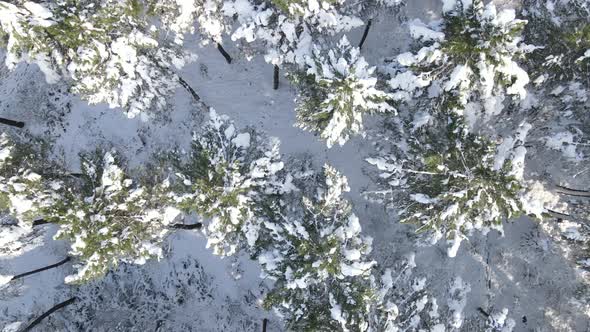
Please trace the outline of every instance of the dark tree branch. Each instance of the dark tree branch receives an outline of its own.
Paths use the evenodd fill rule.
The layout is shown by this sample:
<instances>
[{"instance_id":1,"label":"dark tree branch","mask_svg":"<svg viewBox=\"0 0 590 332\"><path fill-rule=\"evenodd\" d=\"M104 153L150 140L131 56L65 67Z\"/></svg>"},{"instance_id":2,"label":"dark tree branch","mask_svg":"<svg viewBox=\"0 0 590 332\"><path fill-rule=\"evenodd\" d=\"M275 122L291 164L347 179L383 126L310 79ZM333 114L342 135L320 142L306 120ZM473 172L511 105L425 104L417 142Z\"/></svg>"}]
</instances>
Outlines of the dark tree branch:
<instances>
[{"instance_id":1,"label":"dark tree branch","mask_svg":"<svg viewBox=\"0 0 590 332\"><path fill-rule=\"evenodd\" d=\"M276 90L278 89L279 85L279 69L278 65L274 65L273 82L273 89Z\"/></svg>"},{"instance_id":2,"label":"dark tree branch","mask_svg":"<svg viewBox=\"0 0 590 332\"><path fill-rule=\"evenodd\" d=\"M360 42L358 47L360 48L358 49L362 49L363 46L368 35L370 28L372 24L372 19L369 19L366 26Z\"/></svg>"},{"instance_id":3,"label":"dark tree branch","mask_svg":"<svg viewBox=\"0 0 590 332\"><path fill-rule=\"evenodd\" d=\"M52 314L54 312L77 301L77 297L73 297L69 299L56 305L44 313L36 319L30 324L28 326L21 330L21 332L27 332L37 325L45 318Z\"/></svg>"},{"instance_id":4,"label":"dark tree branch","mask_svg":"<svg viewBox=\"0 0 590 332\"><path fill-rule=\"evenodd\" d=\"M266 332L267 328L267 322L269 321L265 318L263 319L262 332Z\"/></svg>"},{"instance_id":5,"label":"dark tree branch","mask_svg":"<svg viewBox=\"0 0 590 332\"><path fill-rule=\"evenodd\" d=\"M202 228L202 223L197 223L193 224L174 224L169 226L170 228L177 229L182 229L187 230L198 229Z\"/></svg>"},{"instance_id":6,"label":"dark tree branch","mask_svg":"<svg viewBox=\"0 0 590 332\"><path fill-rule=\"evenodd\" d=\"M23 278L24 277L34 274L47 270L60 266L70 261L70 257L68 257L63 260L57 263L50 265L44 267L16 275L12 277L11 281Z\"/></svg>"},{"instance_id":7,"label":"dark tree branch","mask_svg":"<svg viewBox=\"0 0 590 332\"><path fill-rule=\"evenodd\" d=\"M0 124L3 124L19 128L23 128L25 125L25 123L24 122L16 121L0 117Z\"/></svg>"},{"instance_id":8,"label":"dark tree branch","mask_svg":"<svg viewBox=\"0 0 590 332\"><path fill-rule=\"evenodd\" d=\"M217 43L217 48L219 52L223 55L226 60L228 64L231 64L232 60L231 56L229 55L220 43Z\"/></svg>"}]
</instances>

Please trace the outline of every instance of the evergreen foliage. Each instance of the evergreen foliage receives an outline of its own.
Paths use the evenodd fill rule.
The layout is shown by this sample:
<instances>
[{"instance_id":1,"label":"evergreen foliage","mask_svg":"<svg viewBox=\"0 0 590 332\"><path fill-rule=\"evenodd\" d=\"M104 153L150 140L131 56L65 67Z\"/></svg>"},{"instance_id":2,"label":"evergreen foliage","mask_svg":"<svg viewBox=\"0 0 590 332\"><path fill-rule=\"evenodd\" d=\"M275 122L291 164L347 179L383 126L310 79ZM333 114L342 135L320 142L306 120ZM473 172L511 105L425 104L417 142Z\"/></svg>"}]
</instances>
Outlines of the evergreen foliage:
<instances>
[{"instance_id":1,"label":"evergreen foliage","mask_svg":"<svg viewBox=\"0 0 590 332\"><path fill-rule=\"evenodd\" d=\"M254 247L258 238L258 230L260 222L258 207L268 196L279 195L290 190L288 179L282 171L284 166L279 151L278 140L269 140L251 130L238 131L227 116L219 115L211 109L210 119L201 134L195 134L190 151L184 156L176 152L173 159L177 160L174 171L177 179L175 187L178 194L174 199L179 208L186 212L194 212L203 217L212 219L208 226L208 246L213 247L215 254L231 255L245 246Z\"/></svg>"},{"instance_id":2,"label":"evergreen foliage","mask_svg":"<svg viewBox=\"0 0 590 332\"><path fill-rule=\"evenodd\" d=\"M179 213L159 204L151 194L149 188L138 186L126 173L119 156L113 151L99 151L81 156L82 170L81 181L65 182L54 184L52 189L59 193L59 198L41 210L45 219L61 226L55 237L59 239L66 239L72 242L70 254L78 258L77 274L67 277L66 282L83 282L102 276L121 261L143 264L149 258L162 256L161 243L167 232L166 227Z\"/></svg>"},{"instance_id":3,"label":"evergreen foliage","mask_svg":"<svg viewBox=\"0 0 590 332\"><path fill-rule=\"evenodd\" d=\"M498 12L492 1L484 7L483 0L465 1L460 0L454 2L443 14L443 19L441 23L433 22L429 26L416 19L410 23L410 33L419 46L417 51L400 54L397 58L398 65L403 69L389 81L390 86L397 91L397 99L407 101L414 97L424 96L427 86L429 98L436 97L440 99L445 109L454 110L462 115L466 106L489 115L496 115L502 111L505 95L513 95L523 99L526 95L525 87L529 81L528 75L515 60L531 50L521 43L521 33L527 21L515 18L515 11L507 9Z\"/></svg>"},{"instance_id":4,"label":"evergreen foliage","mask_svg":"<svg viewBox=\"0 0 590 332\"><path fill-rule=\"evenodd\" d=\"M53 83L63 77L71 81L72 91L79 94L92 104L106 102L112 107L122 107L132 117L150 110L163 108L167 96L177 87L177 77L170 68L182 66L189 57L183 54L175 44L159 38L157 32L151 28L146 13L146 2L134 0L94 0L76 1L64 1L35 3L30 1L0 2L0 32L7 42L5 63L11 70L22 60L36 63L44 73L48 82Z\"/></svg>"},{"instance_id":5,"label":"evergreen foliage","mask_svg":"<svg viewBox=\"0 0 590 332\"><path fill-rule=\"evenodd\" d=\"M332 147L336 143L343 145L353 135L361 133L363 129L362 119L364 114L396 112L387 102L391 96L377 88L377 78L374 74L376 67L370 67L364 58L360 54L360 50L350 45L344 36L340 41L337 48L329 51L328 54L322 54L320 50L316 50L311 64L306 73L294 78L296 82L301 86L302 92L299 98L297 113L298 127L320 134L321 138L326 140L328 147Z\"/></svg>"},{"instance_id":6,"label":"evergreen foliage","mask_svg":"<svg viewBox=\"0 0 590 332\"><path fill-rule=\"evenodd\" d=\"M368 260L372 242L370 238L361 235L361 228L358 218L351 212L351 204L341 196L350 190L346 178L332 167L326 164L322 175L313 179L319 184L314 197L302 196L300 204L283 202L284 212L279 208L275 215L263 223L270 239L267 247L259 257L265 276L275 280L274 287L265 299L265 306L279 311L286 319L290 329L301 331L364 331L368 326L368 315L374 299L369 280L375 262Z\"/></svg>"}]
</instances>

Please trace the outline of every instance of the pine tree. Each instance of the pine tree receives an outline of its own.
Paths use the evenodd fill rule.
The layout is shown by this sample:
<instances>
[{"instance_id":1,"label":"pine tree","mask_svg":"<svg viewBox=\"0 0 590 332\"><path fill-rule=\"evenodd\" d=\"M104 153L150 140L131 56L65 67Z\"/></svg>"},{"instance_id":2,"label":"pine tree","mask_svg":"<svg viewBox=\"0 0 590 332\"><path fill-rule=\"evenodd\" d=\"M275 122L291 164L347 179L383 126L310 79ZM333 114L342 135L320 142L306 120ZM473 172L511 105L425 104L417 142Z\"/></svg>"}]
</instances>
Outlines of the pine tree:
<instances>
[{"instance_id":1,"label":"pine tree","mask_svg":"<svg viewBox=\"0 0 590 332\"><path fill-rule=\"evenodd\" d=\"M258 239L260 217L259 204L269 196L278 195L290 190L289 179L283 171L284 164L281 160L278 140L267 138L252 130L238 131L227 116L219 115L211 109L209 122L204 126L202 133L194 135L190 151L184 156L178 151L173 154L175 179L173 199L181 210L187 213L194 212L200 216L211 220L207 228L208 244L217 255L232 255L239 249L254 248Z\"/></svg>"},{"instance_id":2,"label":"pine tree","mask_svg":"<svg viewBox=\"0 0 590 332\"><path fill-rule=\"evenodd\" d=\"M14 136L14 138L3 132L0 136L0 210L8 212L24 226L32 227L34 220L40 217L39 210L53 199L50 181L45 181L41 174L50 173L55 166L48 161L47 146L43 141L33 139L32 142L27 142L25 137L22 142Z\"/></svg>"},{"instance_id":3,"label":"pine tree","mask_svg":"<svg viewBox=\"0 0 590 332\"><path fill-rule=\"evenodd\" d=\"M525 14L530 22L524 32L526 39L538 47L531 55L529 62L534 74L536 84L549 84L549 88L554 89L557 85L576 81L588 88L587 78L590 66L590 22L588 18L590 14L590 7L587 1L581 1L573 0L565 2L559 1L551 6L544 1L534 0L526 0L525 5Z\"/></svg>"},{"instance_id":4,"label":"pine tree","mask_svg":"<svg viewBox=\"0 0 590 332\"><path fill-rule=\"evenodd\" d=\"M309 1L293 0L268 0L261 3L253 1L246 2L233 0L224 5L225 14L236 19L239 24L230 37L235 41L243 40L247 45L257 42L262 43L265 49L263 50L266 62L278 66L284 63L304 67L307 56L311 55L313 45L319 35L334 35L362 25L361 20L342 11L344 0L313 0Z\"/></svg>"},{"instance_id":5,"label":"pine tree","mask_svg":"<svg viewBox=\"0 0 590 332\"><path fill-rule=\"evenodd\" d=\"M518 138L503 146L497 146L484 137L469 133L464 126L455 126L461 120L449 121L444 115L441 119L423 130L415 130L408 141L388 150L384 150L378 157L366 159L379 170L377 181L380 185L379 190L366 192L366 197L386 204L390 207L398 210L402 222L415 223L418 227L417 232L429 231L435 242L443 235L453 244L448 250L449 256L454 257L463 238L473 229L495 228L500 230L503 221L532 211L522 206L522 198L526 184L522 177L526 148L516 145L522 143L530 126L525 126ZM411 133L414 128L410 127L401 130Z\"/></svg>"},{"instance_id":6,"label":"pine tree","mask_svg":"<svg viewBox=\"0 0 590 332\"><path fill-rule=\"evenodd\" d=\"M435 97L448 109L462 114L468 110L479 114L481 120L502 112L505 95L512 95L523 99L526 95L525 87L529 82L529 78L525 70L520 67L516 60L532 49L522 44L520 36L526 21L515 18L515 11L507 9L498 12L492 1L484 6L482 0L466 1L445 1L442 23L433 22L429 26L416 19L410 23L410 34L420 46L416 52L403 53L397 56L397 63L402 70L389 81L392 88L396 90L397 99L407 101L414 97L426 98L424 93L428 92L428 98Z\"/></svg>"},{"instance_id":7,"label":"pine tree","mask_svg":"<svg viewBox=\"0 0 590 332\"><path fill-rule=\"evenodd\" d=\"M322 54L320 50L316 50L307 72L294 77L295 82L300 86L301 91L298 102L297 113L297 126L319 134L327 143L329 148L336 143L343 145L353 135L362 133L363 128L362 119L364 114L395 112L394 108L386 102L393 97L377 88L377 78L374 74L375 68L369 66L365 59L360 55L360 50L350 45L347 39L343 36L336 49L332 49L326 54Z\"/></svg>"},{"instance_id":8,"label":"pine tree","mask_svg":"<svg viewBox=\"0 0 590 332\"><path fill-rule=\"evenodd\" d=\"M140 186L127 175L120 158L115 151L98 151L81 155L82 178L52 186L60 196L41 211L45 219L52 223L59 224L60 228L54 238L72 241L70 254L78 259L77 274L66 277L66 282L84 282L102 276L121 261L139 264L145 263L147 259L162 256L161 243L167 233L167 226L179 212L158 202L147 187Z\"/></svg>"},{"instance_id":9,"label":"pine tree","mask_svg":"<svg viewBox=\"0 0 590 332\"><path fill-rule=\"evenodd\" d=\"M133 117L152 109L162 109L167 97L177 86L177 78L172 70L173 66L180 67L191 57L182 53L175 43L159 38L158 30L150 22L145 1L98 0L46 2L33 2L20 0L12 3L0 1L0 33L7 42L5 46L7 51L6 64L11 70L22 60L36 63L45 75L47 82L52 83L63 77L71 81L73 92L78 93L92 104L106 102L112 107L123 107L129 116Z\"/></svg>"},{"instance_id":10,"label":"pine tree","mask_svg":"<svg viewBox=\"0 0 590 332\"><path fill-rule=\"evenodd\" d=\"M265 298L264 303L265 307L275 309L285 317L289 329L301 331L364 331L368 326L368 316L374 297L370 285L370 277L374 263L368 259L371 248L372 239L361 235L361 227L358 219L351 210L351 204L341 196L349 190L346 178L332 167L326 165L322 175L314 179L314 196L310 197L302 196L300 204L286 200L279 204L263 224L268 240L265 250L260 253L258 261L262 264L264 276L275 281L274 287Z\"/></svg>"}]
</instances>

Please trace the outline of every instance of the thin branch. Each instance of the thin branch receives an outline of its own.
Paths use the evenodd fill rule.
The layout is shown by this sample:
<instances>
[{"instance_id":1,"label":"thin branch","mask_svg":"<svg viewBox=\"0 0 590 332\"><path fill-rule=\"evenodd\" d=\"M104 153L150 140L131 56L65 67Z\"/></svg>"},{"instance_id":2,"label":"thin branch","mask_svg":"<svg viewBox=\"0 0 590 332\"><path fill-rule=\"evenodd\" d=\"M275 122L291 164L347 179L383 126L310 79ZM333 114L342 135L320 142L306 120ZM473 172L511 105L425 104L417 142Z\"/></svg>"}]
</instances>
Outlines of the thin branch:
<instances>
[{"instance_id":1,"label":"thin branch","mask_svg":"<svg viewBox=\"0 0 590 332\"><path fill-rule=\"evenodd\" d=\"M73 297L69 299L56 305L44 313L36 319L30 324L28 326L21 330L21 332L27 332L37 325L45 318L52 314L54 312L60 309L73 303L78 300L76 297Z\"/></svg>"}]
</instances>

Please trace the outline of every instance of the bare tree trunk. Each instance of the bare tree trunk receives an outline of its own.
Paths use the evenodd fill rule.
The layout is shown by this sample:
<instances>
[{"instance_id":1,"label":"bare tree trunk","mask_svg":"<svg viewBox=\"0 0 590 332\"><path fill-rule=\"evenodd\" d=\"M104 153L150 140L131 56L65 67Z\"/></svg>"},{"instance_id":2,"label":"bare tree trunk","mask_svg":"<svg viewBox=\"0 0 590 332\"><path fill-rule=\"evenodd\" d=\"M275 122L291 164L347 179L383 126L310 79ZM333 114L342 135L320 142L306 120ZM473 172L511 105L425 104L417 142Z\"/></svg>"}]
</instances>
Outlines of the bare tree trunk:
<instances>
[{"instance_id":1,"label":"bare tree trunk","mask_svg":"<svg viewBox=\"0 0 590 332\"><path fill-rule=\"evenodd\" d=\"M585 190L573 189L558 185L557 186L557 193L571 196L584 197L589 197L590 199L590 191Z\"/></svg>"},{"instance_id":2,"label":"bare tree trunk","mask_svg":"<svg viewBox=\"0 0 590 332\"><path fill-rule=\"evenodd\" d=\"M372 19L369 19L366 26L360 42L358 47L360 48L358 49L362 49L363 46L368 35L370 28L372 24Z\"/></svg>"},{"instance_id":3,"label":"bare tree trunk","mask_svg":"<svg viewBox=\"0 0 590 332\"><path fill-rule=\"evenodd\" d=\"M183 78L179 76L178 78L180 85L186 89L191 95L193 98L193 100L199 104L204 106L204 103L202 102L200 97L196 92ZM207 109L208 108L204 108L206 112Z\"/></svg>"},{"instance_id":4,"label":"bare tree trunk","mask_svg":"<svg viewBox=\"0 0 590 332\"><path fill-rule=\"evenodd\" d=\"M30 275L34 274L60 266L70 261L70 257L68 257L63 260L57 263L50 265L44 267L16 275L12 277L11 281L23 278Z\"/></svg>"},{"instance_id":5,"label":"bare tree trunk","mask_svg":"<svg viewBox=\"0 0 590 332\"><path fill-rule=\"evenodd\" d=\"M176 224L170 225L170 228L179 229L190 230L195 229L199 229L202 227L202 223L197 223L193 224Z\"/></svg>"},{"instance_id":6,"label":"bare tree trunk","mask_svg":"<svg viewBox=\"0 0 590 332\"><path fill-rule=\"evenodd\" d=\"M267 328L267 322L269 321L265 318L263 319L262 332L266 332Z\"/></svg>"},{"instance_id":7,"label":"bare tree trunk","mask_svg":"<svg viewBox=\"0 0 590 332\"><path fill-rule=\"evenodd\" d=\"M24 122L16 121L0 117L0 124L3 124L19 128L23 128L25 124Z\"/></svg>"},{"instance_id":8,"label":"bare tree trunk","mask_svg":"<svg viewBox=\"0 0 590 332\"><path fill-rule=\"evenodd\" d=\"M69 299L56 305L44 313L36 319L33 322L19 332L25 332L29 331L34 327L39 324L42 320L50 315L54 312L77 301L77 297L73 297Z\"/></svg>"},{"instance_id":9,"label":"bare tree trunk","mask_svg":"<svg viewBox=\"0 0 590 332\"><path fill-rule=\"evenodd\" d=\"M220 43L217 43L217 48L222 55L223 55L226 60L228 64L231 64L232 60L231 56L229 55Z\"/></svg>"},{"instance_id":10,"label":"bare tree trunk","mask_svg":"<svg viewBox=\"0 0 590 332\"><path fill-rule=\"evenodd\" d=\"M278 89L279 85L279 69L278 65L274 65L273 82L273 89L276 90Z\"/></svg>"},{"instance_id":11,"label":"bare tree trunk","mask_svg":"<svg viewBox=\"0 0 590 332\"><path fill-rule=\"evenodd\" d=\"M35 227L47 224L48 224L52 223L44 219L37 219L32 222L32 227Z\"/></svg>"}]
</instances>

